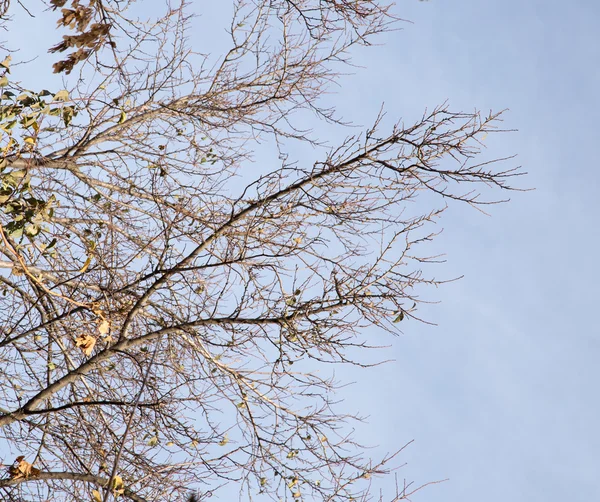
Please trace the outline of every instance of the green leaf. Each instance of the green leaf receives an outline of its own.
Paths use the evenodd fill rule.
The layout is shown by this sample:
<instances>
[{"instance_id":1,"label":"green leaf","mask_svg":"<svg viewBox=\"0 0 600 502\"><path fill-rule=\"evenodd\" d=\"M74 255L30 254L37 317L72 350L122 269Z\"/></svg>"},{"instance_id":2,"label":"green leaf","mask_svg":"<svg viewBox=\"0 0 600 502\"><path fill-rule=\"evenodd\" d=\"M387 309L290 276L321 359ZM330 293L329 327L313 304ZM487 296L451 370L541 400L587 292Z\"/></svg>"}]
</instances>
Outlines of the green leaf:
<instances>
[{"instance_id":1,"label":"green leaf","mask_svg":"<svg viewBox=\"0 0 600 502\"><path fill-rule=\"evenodd\" d=\"M41 228L37 225L33 224L27 224L24 229L26 235L30 236L31 237L35 236L39 233L40 229Z\"/></svg>"},{"instance_id":2,"label":"green leaf","mask_svg":"<svg viewBox=\"0 0 600 502\"><path fill-rule=\"evenodd\" d=\"M5 124L0 124L0 128L7 132L13 129L16 124L16 119Z\"/></svg>"},{"instance_id":3,"label":"green leaf","mask_svg":"<svg viewBox=\"0 0 600 502\"><path fill-rule=\"evenodd\" d=\"M50 243L46 245L45 249L46 251L52 248L56 245L58 239L54 238L50 241Z\"/></svg>"},{"instance_id":4,"label":"green leaf","mask_svg":"<svg viewBox=\"0 0 600 502\"><path fill-rule=\"evenodd\" d=\"M400 312L394 320L393 322L396 323L401 322L404 318L404 313L405 312L401 311Z\"/></svg>"},{"instance_id":5,"label":"green leaf","mask_svg":"<svg viewBox=\"0 0 600 502\"><path fill-rule=\"evenodd\" d=\"M67 106L63 108L62 112L63 120L65 124L65 126L69 126L72 121L73 117L77 114L73 106Z\"/></svg>"}]
</instances>

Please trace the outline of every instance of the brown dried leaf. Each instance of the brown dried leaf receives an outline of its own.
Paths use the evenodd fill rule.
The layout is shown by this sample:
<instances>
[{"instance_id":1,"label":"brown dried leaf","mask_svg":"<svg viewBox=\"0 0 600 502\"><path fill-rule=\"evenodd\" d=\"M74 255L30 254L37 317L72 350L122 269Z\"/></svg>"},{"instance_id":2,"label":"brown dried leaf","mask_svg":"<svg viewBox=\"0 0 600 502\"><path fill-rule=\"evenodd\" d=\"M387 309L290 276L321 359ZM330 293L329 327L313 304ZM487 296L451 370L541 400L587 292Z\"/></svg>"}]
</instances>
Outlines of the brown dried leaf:
<instances>
[{"instance_id":1,"label":"brown dried leaf","mask_svg":"<svg viewBox=\"0 0 600 502\"><path fill-rule=\"evenodd\" d=\"M11 479L19 479L32 477L40 474L40 470L34 467L29 463L24 460L24 456L20 456L15 459L14 465L8 468L9 475Z\"/></svg>"},{"instance_id":2,"label":"brown dried leaf","mask_svg":"<svg viewBox=\"0 0 600 502\"><path fill-rule=\"evenodd\" d=\"M86 356L90 356L96 343L96 338L90 335L86 334L82 334L77 337L75 341L77 347L80 347Z\"/></svg>"},{"instance_id":3,"label":"brown dried leaf","mask_svg":"<svg viewBox=\"0 0 600 502\"><path fill-rule=\"evenodd\" d=\"M98 330L100 334L101 335L105 335L109 332L110 328L110 322L107 320L103 320L98 326Z\"/></svg>"}]
</instances>

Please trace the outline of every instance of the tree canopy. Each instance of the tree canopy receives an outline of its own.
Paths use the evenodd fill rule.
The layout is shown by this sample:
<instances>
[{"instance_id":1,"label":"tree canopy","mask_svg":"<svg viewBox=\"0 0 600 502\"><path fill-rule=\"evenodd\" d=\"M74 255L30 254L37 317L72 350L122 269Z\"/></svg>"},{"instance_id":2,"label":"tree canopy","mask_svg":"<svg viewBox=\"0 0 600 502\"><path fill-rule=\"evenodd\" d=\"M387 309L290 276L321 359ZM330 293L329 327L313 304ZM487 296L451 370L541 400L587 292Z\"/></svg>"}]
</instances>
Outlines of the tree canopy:
<instances>
[{"instance_id":1,"label":"tree canopy","mask_svg":"<svg viewBox=\"0 0 600 502\"><path fill-rule=\"evenodd\" d=\"M510 189L510 180L521 173L512 166L478 156L483 135L499 130L500 113L459 112L443 104L409 123L401 121L387 131L380 120L333 146L301 127L307 118L345 128L324 94L348 62L353 46L366 45L399 22L392 8L380 0L242 0L231 2L227 49L220 53L194 51L190 38L194 31L193 4L97 0L50 0L47 44L53 63L19 61L18 51L0 62L0 382L0 437L7 474L0 482L2 500L182 500L195 490L200 500L233 484L243 500L367 500L372 477L389 472L396 447L387 458L372 459L349 432L352 419L335 399L336 383L328 369L330 364L367 365L359 356L368 346L382 345L381 332L396 333L404 321L417 318L419 288L438 283L423 272L434 223L450 200L478 206L499 198L480 199L479 188ZM16 62L36 65L36 82L14 80L10 70ZM8 52L17 9L40 7L4 2ZM262 144L271 144L278 154L265 166L254 161ZM44 85L44 72L63 76L64 89ZM315 158L308 164L293 157L300 144ZM402 487L385 500L406 499L415 488Z\"/></svg>"}]
</instances>

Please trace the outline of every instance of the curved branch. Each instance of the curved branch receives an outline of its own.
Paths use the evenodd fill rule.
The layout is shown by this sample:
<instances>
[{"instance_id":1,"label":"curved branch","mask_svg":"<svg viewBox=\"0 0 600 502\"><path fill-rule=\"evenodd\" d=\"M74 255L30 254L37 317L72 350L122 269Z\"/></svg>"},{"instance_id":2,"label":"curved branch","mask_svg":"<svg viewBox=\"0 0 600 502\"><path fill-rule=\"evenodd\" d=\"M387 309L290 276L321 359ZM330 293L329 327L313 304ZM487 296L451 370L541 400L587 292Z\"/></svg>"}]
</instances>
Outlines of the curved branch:
<instances>
[{"instance_id":1,"label":"curved branch","mask_svg":"<svg viewBox=\"0 0 600 502\"><path fill-rule=\"evenodd\" d=\"M108 483L108 479L103 477L94 475L70 472L41 472L35 476L16 478L0 479L0 488L4 487L15 486L27 482L31 482L47 480L65 480L82 481L90 483L102 488L106 487ZM135 502L147 502L147 500L138 495L129 488L125 487L123 495L131 500Z\"/></svg>"}]
</instances>

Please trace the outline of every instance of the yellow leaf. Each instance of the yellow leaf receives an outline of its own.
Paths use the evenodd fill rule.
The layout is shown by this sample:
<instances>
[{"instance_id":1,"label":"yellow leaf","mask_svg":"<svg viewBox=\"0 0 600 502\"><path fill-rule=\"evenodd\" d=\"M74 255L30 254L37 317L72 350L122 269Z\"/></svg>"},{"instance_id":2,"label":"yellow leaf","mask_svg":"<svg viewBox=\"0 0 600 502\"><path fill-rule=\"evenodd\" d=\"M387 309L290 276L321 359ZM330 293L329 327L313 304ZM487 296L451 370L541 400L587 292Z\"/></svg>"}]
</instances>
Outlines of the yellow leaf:
<instances>
[{"instance_id":1,"label":"yellow leaf","mask_svg":"<svg viewBox=\"0 0 600 502\"><path fill-rule=\"evenodd\" d=\"M166 443L167 448L168 447L170 447L174 446L174 442L170 442L172 441Z\"/></svg>"},{"instance_id":2,"label":"yellow leaf","mask_svg":"<svg viewBox=\"0 0 600 502\"><path fill-rule=\"evenodd\" d=\"M92 490L92 501L95 502L102 502L102 497L99 491L97 490Z\"/></svg>"},{"instance_id":3,"label":"yellow leaf","mask_svg":"<svg viewBox=\"0 0 600 502\"><path fill-rule=\"evenodd\" d=\"M118 120L118 124L122 124L127 118L126 113L122 110L121 110L119 119Z\"/></svg>"},{"instance_id":4,"label":"yellow leaf","mask_svg":"<svg viewBox=\"0 0 600 502\"><path fill-rule=\"evenodd\" d=\"M302 238L301 237L297 237L293 239L294 242L299 245L302 241Z\"/></svg>"},{"instance_id":5,"label":"yellow leaf","mask_svg":"<svg viewBox=\"0 0 600 502\"><path fill-rule=\"evenodd\" d=\"M86 260L84 264L80 270L79 271L80 273L84 273L88 268L90 265L92 260L92 256L90 255L89 255Z\"/></svg>"},{"instance_id":6,"label":"yellow leaf","mask_svg":"<svg viewBox=\"0 0 600 502\"><path fill-rule=\"evenodd\" d=\"M9 54L1 63L0 61L0 66L4 68L9 72L10 70L10 63L12 58Z\"/></svg>"},{"instance_id":7,"label":"yellow leaf","mask_svg":"<svg viewBox=\"0 0 600 502\"><path fill-rule=\"evenodd\" d=\"M112 485L112 490L115 496L122 495L124 492L124 485L123 481L121 477L117 475L115 475Z\"/></svg>"},{"instance_id":8,"label":"yellow leaf","mask_svg":"<svg viewBox=\"0 0 600 502\"><path fill-rule=\"evenodd\" d=\"M98 326L98 330L100 334L101 335L105 335L109 332L110 326L110 324L108 320L103 320L103 322Z\"/></svg>"},{"instance_id":9,"label":"yellow leaf","mask_svg":"<svg viewBox=\"0 0 600 502\"><path fill-rule=\"evenodd\" d=\"M229 441L229 439L226 433L225 435L221 441L219 442L219 446L225 446Z\"/></svg>"},{"instance_id":10,"label":"yellow leaf","mask_svg":"<svg viewBox=\"0 0 600 502\"><path fill-rule=\"evenodd\" d=\"M296 477L294 477L287 485L290 489L298 483L298 478Z\"/></svg>"},{"instance_id":11,"label":"yellow leaf","mask_svg":"<svg viewBox=\"0 0 600 502\"><path fill-rule=\"evenodd\" d=\"M267 479L265 477L261 477L260 480L260 486L265 486L267 483Z\"/></svg>"},{"instance_id":12,"label":"yellow leaf","mask_svg":"<svg viewBox=\"0 0 600 502\"><path fill-rule=\"evenodd\" d=\"M34 138L31 136L28 136L24 137L24 142L30 144L35 144L35 138Z\"/></svg>"},{"instance_id":13,"label":"yellow leaf","mask_svg":"<svg viewBox=\"0 0 600 502\"><path fill-rule=\"evenodd\" d=\"M301 497L301 493L299 491L294 493L293 492L293 497L295 498L299 498Z\"/></svg>"},{"instance_id":14,"label":"yellow leaf","mask_svg":"<svg viewBox=\"0 0 600 502\"><path fill-rule=\"evenodd\" d=\"M91 335L87 335L82 334L77 337L75 341L77 347L81 347L81 351L82 350L86 356L90 356L96 343L96 339Z\"/></svg>"}]
</instances>

